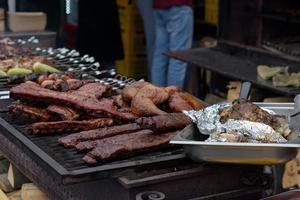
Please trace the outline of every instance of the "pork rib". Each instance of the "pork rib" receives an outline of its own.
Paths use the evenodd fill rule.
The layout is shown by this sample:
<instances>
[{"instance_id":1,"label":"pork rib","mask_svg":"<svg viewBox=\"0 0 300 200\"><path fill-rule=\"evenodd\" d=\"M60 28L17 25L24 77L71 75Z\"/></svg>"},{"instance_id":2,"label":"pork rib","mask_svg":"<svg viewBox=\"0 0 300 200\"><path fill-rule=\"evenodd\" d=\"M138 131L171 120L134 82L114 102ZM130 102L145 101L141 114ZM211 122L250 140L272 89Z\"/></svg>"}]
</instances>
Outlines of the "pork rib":
<instances>
[{"instance_id":1,"label":"pork rib","mask_svg":"<svg viewBox=\"0 0 300 200\"><path fill-rule=\"evenodd\" d=\"M188 125L192 123L192 119L187 116L181 113L170 113L168 114L150 117L143 117L136 120L136 123L140 125L143 129L149 129L153 130L157 132L161 132L174 131L179 130L184 128Z\"/></svg>"},{"instance_id":2,"label":"pork rib","mask_svg":"<svg viewBox=\"0 0 300 200\"><path fill-rule=\"evenodd\" d=\"M101 161L120 157L129 156L138 153L151 151L163 148L168 146L171 138L176 135L176 132L172 132L158 135L159 134L153 134L153 132L149 130L143 130L138 132L124 135L121 136L117 136L105 139L99 142L97 146L91 151L84 156L83 160L89 164L94 164L101 160Z\"/></svg>"},{"instance_id":3,"label":"pork rib","mask_svg":"<svg viewBox=\"0 0 300 200\"><path fill-rule=\"evenodd\" d=\"M38 108L30 106L20 103L12 103L8 108L10 112L17 116L23 116L24 118L28 118L33 120L46 121L50 121L54 118L53 117L47 110L42 108Z\"/></svg>"},{"instance_id":4,"label":"pork rib","mask_svg":"<svg viewBox=\"0 0 300 200\"><path fill-rule=\"evenodd\" d=\"M131 132L137 131L141 129L141 127L133 122L133 124L129 124L117 126L108 127L86 131L81 132L72 134L61 138L57 141L66 147L73 147L80 142L90 140L101 139L121 134L125 134Z\"/></svg>"},{"instance_id":5,"label":"pork rib","mask_svg":"<svg viewBox=\"0 0 300 200\"><path fill-rule=\"evenodd\" d=\"M35 135L40 135L38 136L47 135L61 134L64 133L75 132L94 129L106 126L109 126L113 124L113 120L110 118L101 118L99 119L95 119L79 121L63 121L47 122L43 122L35 123L29 126L28 129L29 132Z\"/></svg>"},{"instance_id":6,"label":"pork rib","mask_svg":"<svg viewBox=\"0 0 300 200\"><path fill-rule=\"evenodd\" d=\"M80 88L80 89L68 92L62 92L54 91L40 87L36 84L23 83L12 88L10 94L12 98L16 99L21 98L19 99L40 100L49 103L61 104L69 106L73 106L74 108L88 112L91 112L108 115L109 117L114 116L120 119L127 120L135 120L137 117L131 113L123 113L118 111L112 100L103 100L99 101L98 99L103 90L104 85L99 83L91 83L87 84ZM93 92L86 90L91 88Z\"/></svg>"}]
</instances>

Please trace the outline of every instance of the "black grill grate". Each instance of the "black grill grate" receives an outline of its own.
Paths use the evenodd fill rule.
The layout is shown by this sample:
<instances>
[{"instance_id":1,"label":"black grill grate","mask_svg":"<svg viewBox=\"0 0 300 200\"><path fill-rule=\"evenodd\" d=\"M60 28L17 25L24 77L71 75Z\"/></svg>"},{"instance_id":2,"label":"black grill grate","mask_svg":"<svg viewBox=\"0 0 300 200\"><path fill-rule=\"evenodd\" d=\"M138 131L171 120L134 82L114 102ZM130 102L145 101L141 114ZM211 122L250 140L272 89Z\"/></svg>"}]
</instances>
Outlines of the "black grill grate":
<instances>
[{"instance_id":1,"label":"black grill grate","mask_svg":"<svg viewBox=\"0 0 300 200\"><path fill-rule=\"evenodd\" d=\"M33 143L31 147L36 147L41 150L35 150L34 154L35 153L40 157L46 161L48 165L53 166L58 164L62 170L64 168L64 172L57 169L56 170L59 174L63 175L72 176L86 175L91 173L102 172L107 172L111 170L115 170L122 169L129 167L133 167L165 161L172 160L185 157L181 149L168 149L161 151L157 151L145 154L135 156L125 159L118 160L110 162L100 163L96 165L90 166L85 163L81 158L86 154L77 152L75 149L67 149L62 146L58 144L57 140L65 135L47 136L40 137L29 134L26 130L27 124L16 124L15 118L13 120L8 113L1 113L0 117L15 128L18 131L14 131L13 135L23 142L25 141L17 136L24 136ZM8 130L7 134L11 134L11 129L1 122L0 125ZM43 153L45 153L57 163L50 161L43 157Z\"/></svg>"}]
</instances>

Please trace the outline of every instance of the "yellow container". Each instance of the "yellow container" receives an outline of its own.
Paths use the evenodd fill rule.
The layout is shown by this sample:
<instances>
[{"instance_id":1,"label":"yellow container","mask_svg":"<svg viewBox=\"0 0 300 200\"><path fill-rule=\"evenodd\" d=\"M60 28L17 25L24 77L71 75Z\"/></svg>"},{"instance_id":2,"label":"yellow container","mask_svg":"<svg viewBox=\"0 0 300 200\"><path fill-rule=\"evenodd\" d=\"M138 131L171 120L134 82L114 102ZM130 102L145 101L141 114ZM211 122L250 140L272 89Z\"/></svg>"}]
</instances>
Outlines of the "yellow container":
<instances>
[{"instance_id":1,"label":"yellow container","mask_svg":"<svg viewBox=\"0 0 300 200\"><path fill-rule=\"evenodd\" d=\"M137 78L144 78L147 72L147 61L145 57L140 57L142 58L136 57L132 57L130 58L116 61L116 66L117 72L128 77Z\"/></svg>"},{"instance_id":2,"label":"yellow container","mask_svg":"<svg viewBox=\"0 0 300 200\"><path fill-rule=\"evenodd\" d=\"M120 24L122 32L122 37L124 52L124 59L122 60L116 61L116 66L117 72L128 77L139 78L145 77L147 72L147 65L145 51L145 38L143 30L143 25L142 20L135 5L136 4L128 4L128 0L117 0L118 7L120 20Z\"/></svg>"},{"instance_id":3,"label":"yellow container","mask_svg":"<svg viewBox=\"0 0 300 200\"><path fill-rule=\"evenodd\" d=\"M204 6L205 8L205 22L209 23L210 24L217 25L218 23L218 7L219 1L217 0L205 0Z\"/></svg>"}]
</instances>

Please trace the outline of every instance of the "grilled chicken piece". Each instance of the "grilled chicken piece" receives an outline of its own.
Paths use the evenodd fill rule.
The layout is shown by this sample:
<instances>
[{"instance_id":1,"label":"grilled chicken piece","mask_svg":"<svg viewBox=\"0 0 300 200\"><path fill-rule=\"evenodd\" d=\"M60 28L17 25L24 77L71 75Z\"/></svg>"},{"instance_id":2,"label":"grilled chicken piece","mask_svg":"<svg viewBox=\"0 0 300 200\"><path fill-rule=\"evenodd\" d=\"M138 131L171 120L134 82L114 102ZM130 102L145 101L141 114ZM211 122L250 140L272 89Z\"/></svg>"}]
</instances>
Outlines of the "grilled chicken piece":
<instances>
[{"instance_id":1,"label":"grilled chicken piece","mask_svg":"<svg viewBox=\"0 0 300 200\"><path fill-rule=\"evenodd\" d=\"M151 84L148 84L141 88L137 93L133 99L131 103L131 106L132 112L140 116L147 116L162 115L167 113L159 109L156 105L160 104L168 100L169 96L167 92L162 88L155 86Z\"/></svg>"},{"instance_id":2,"label":"grilled chicken piece","mask_svg":"<svg viewBox=\"0 0 300 200\"><path fill-rule=\"evenodd\" d=\"M191 95L185 92L175 92L170 96L169 101L169 106L173 112L181 112L185 110L199 110L204 108L204 107L203 103Z\"/></svg>"},{"instance_id":3,"label":"grilled chicken piece","mask_svg":"<svg viewBox=\"0 0 300 200\"><path fill-rule=\"evenodd\" d=\"M182 112L184 110L193 110L193 107L185 100L181 97L180 93L176 92L177 93L172 94L169 99L169 105L170 109L174 112Z\"/></svg>"},{"instance_id":4,"label":"grilled chicken piece","mask_svg":"<svg viewBox=\"0 0 300 200\"><path fill-rule=\"evenodd\" d=\"M143 81L137 81L139 82L135 82L125 87L122 91L122 96L123 100L129 103L131 102L131 101L135 96L140 89L146 85L148 85L151 83Z\"/></svg>"}]
</instances>

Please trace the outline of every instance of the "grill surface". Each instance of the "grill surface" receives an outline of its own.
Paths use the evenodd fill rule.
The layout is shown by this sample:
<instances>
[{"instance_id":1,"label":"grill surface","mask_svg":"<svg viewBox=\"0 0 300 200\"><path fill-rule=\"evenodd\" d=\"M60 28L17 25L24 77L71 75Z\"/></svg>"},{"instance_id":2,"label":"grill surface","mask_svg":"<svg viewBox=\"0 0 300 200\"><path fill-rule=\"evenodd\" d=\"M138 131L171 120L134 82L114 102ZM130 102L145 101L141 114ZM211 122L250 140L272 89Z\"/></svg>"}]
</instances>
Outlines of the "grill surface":
<instances>
[{"instance_id":1,"label":"grill surface","mask_svg":"<svg viewBox=\"0 0 300 200\"><path fill-rule=\"evenodd\" d=\"M90 166L85 163L82 159L85 153L79 153L73 149L67 149L57 143L57 139L64 136L64 135L38 137L30 134L26 130L27 124L16 124L16 120L11 118L11 116L7 113L0 113L0 131L13 141L15 143L19 141L37 155L58 173L62 176L79 176L94 173L98 173L98 177L102 175L107 176L107 171L124 170L125 168L142 166L142 165L155 163L172 160L185 157L181 149L175 149L160 151L139 155L125 159L110 162L100 163L98 165ZM0 101L1 108L4 104ZM113 173L109 174L113 176Z\"/></svg>"}]
</instances>

